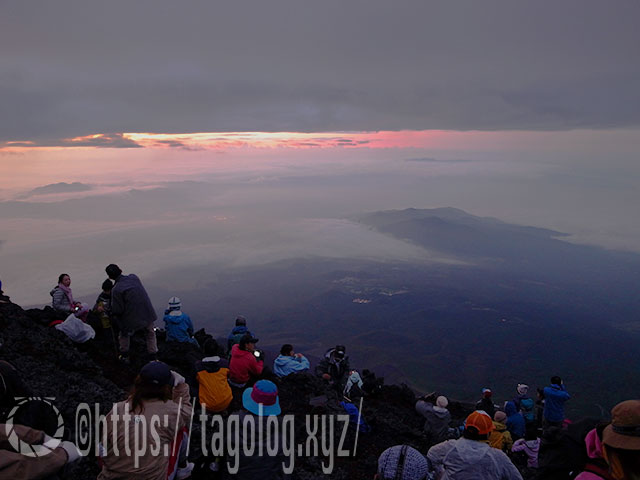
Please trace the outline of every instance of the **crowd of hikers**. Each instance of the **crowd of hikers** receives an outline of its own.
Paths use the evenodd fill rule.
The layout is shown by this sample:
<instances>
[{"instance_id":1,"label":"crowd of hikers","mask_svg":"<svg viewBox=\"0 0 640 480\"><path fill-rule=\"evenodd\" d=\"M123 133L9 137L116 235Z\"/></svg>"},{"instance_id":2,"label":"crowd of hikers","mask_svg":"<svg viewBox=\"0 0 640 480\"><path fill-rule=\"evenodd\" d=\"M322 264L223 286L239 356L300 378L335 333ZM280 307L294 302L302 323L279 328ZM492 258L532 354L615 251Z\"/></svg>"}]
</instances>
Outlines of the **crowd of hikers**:
<instances>
[{"instance_id":1,"label":"crowd of hikers","mask_svg":"<svg viewBox=\"0 0 640 480\"><path fill-rule=\"evenodd\" d=\"M107 444L100 447L98 479L190 479L195 466L187 457L190 422L194 409L190 398L196 398L209 415L227 419L236 415L240 426L247 418L278 417L284 413L280 407L278 387L282 378L291 375L316 375L325 384L325 400L340 405L353 420L353 427L364 433L372 431L358 410L360 399L375 392L376 376L364 369L361 374L351 367L344 344L329 348L313 370L308 359L290 344L283 344L272 366L265 364L265 353L257 348L258 338L247 326L247 319L240 315L223 343L208 335L196 340L192 319L182 311L182 302L177 296L170 297L164 316L166 342L182 345L200 353L190 358L191 369L183 376L158 359L156 312L138 276L124 274L116 264L106 266L107 278L93 307L73 299L70 276L62 273L51 293L53 309L62 316L54 325L76 342L94 338L83 328L111 333L122 365L131 365L131 336L140 331L147 350L129 395L111 409L104 424ZM415 411L425 419L420 446L398 445L385 449L378 458L376 480L439 480L576 478L580 480L640 479L640 400L626 400L613 407L610 421L593 425L588 430L566 419L565 403L571 399L562 379L553 375L546 387L537 389L533 399L528 384L516 384L512 398L497 404L491 388L482 388L477 405L460 426L452 420L447 397L432 393L416 399ZM11 363L0 360L0 478L25 479L49 478L69 463L82 457L74 442L55 440L47 434L51 423L37 406L25 407L7 424L7 413L16 411L16 398L34 396ZM268 452L265 446L248 453L241 449L235 478L267 480L285 478L283 451ZM135 442L134 429L123 428L127 422L151 421L154 417L166 419L155 432L163 444L172 445L169 453L136 457L122 453ZM223 459L211 455L205 463L210 479L226 474ZM570 471L561 467L577 449L585 457L579 468ZM259 429L252 441L256 444L275 444L268 429ZM226 433L231 443L242 444L246 433L241 430ZM48 455L29 455L39 448L48 450ZM16 451L15 438L29 448ZM2 292L0 282L0 301L7 303L9 299Z\"/></svg>"}]
</instances>

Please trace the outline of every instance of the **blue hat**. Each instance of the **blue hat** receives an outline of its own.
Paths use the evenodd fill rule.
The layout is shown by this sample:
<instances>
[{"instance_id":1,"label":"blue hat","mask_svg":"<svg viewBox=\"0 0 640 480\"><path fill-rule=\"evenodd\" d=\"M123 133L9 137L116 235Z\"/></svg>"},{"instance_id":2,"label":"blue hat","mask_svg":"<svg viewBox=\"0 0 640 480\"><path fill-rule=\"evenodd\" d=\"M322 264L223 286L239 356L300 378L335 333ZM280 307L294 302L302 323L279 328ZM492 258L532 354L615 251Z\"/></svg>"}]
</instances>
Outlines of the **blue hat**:
<instances>
[{"instance_id":1,"label":"blue hat","mask_svg":"<svg viewBox=\"0 0 640 480\"><path fill-rule=\"evenodd\" d=\"M260 380L251 388L247 388L243 393L243 406L250 412L260 416L279 415L281 411L279 402L277 386L272 382L268 380Z\"/></svg>"},{"instance_id":2,"label":"blue hat","mask_svg":"<svg viewBox=\"0 0 640 480\"><path fill-rule=\"evenodd\" d=\"M169 367L166 363L159 361L151 361L141 368L139 375L142 381L147 384L164 385L173 385L173 376Z\"/></svg>"}]
</instances>

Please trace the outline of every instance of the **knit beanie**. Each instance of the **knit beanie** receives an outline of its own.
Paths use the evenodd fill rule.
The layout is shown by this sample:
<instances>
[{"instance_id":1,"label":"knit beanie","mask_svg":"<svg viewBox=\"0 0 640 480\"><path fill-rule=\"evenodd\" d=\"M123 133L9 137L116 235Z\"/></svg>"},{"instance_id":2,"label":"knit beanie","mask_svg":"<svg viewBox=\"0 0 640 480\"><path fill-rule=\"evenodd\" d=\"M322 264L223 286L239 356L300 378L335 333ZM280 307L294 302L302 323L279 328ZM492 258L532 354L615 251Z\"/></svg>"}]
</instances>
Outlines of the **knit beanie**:
<instances>
[{"instance_id":1,"label":"knit beanie","mask_svg":"<svg viewBox=\"0 0 640 480\"><path fill-rule=\"evenodd\" d=\"M496 422L505 423L507 419L507 416L505 412L501 411L496 411L494 415L494 419Z\"/></svg>"},{"instance_id":2,"label":"knit beanie","mask_svg":"<svg viewBox=\"0 0 640 480\"><path fill-rule=\"evenodd\" d=\"M436 404L438 407L445 408L448 406L448 399L444 396L438 396L436 400Z\"/></svg>"},{"instance_id":3,"label":"knit beanie","mask_svg":"<svg viewBox=\"0 0 640 480\"><path fill-rule=\"evenodd\" d=\"M384 479L411 480L420 480L425 479L428 472L428 466L427 461L423 455L415 449L407 445L396 445L385 450L380 456L378 460L378 473Z\"/></svg>"}]
</instances>

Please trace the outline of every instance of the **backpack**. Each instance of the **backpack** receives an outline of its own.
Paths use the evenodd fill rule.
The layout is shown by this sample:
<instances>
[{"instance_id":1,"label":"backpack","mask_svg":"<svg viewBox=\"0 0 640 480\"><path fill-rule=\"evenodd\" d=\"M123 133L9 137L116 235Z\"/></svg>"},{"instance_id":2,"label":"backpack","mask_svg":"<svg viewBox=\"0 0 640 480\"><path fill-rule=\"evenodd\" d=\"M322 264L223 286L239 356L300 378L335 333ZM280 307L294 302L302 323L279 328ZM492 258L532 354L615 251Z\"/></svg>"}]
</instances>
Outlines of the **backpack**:
<instances>
[{"instance_id":1,"label":"backpack","mask_svg":"<svg viewBox=\"0 0 640 480\"><path fill-rule=\"evenodd\" d=\"M520 401L520 407L521 411L526 423L531 423L535 421L534 408L534 403L533 399L529 398L525 398Z\"/></svg>"}]
</instances>

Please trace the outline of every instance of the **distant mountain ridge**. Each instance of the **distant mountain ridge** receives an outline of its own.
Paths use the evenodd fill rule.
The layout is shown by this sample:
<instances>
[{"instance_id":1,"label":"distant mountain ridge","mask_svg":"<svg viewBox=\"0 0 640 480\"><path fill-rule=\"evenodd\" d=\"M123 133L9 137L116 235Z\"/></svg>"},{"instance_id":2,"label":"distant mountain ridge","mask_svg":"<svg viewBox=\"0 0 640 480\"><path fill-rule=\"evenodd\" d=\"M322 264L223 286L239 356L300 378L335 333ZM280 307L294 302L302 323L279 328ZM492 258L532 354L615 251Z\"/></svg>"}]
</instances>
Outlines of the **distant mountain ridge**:
<instances>
[{"instance_id":1,"label":"distant mountain ridge","mask_svg":"<svg viewBox=\"0 0 640 480\"><path fill-rule=\"evenodd\" d=\"M530 275L544 279L552 278L581 283L586 277L590 279L597 270L599 279L613 284L622 277L631 276L640 269L640 254L612 251L597 247L574 244L564 239L570 234L543 228L510 224L491 217L477 217L459 209L447 207L431 209L413 209L383 211L354 216L354 220L389 235L409 241L431 251L443 253L475 263L481 262L485 266Z\"/></svg>"}]
</instances>

